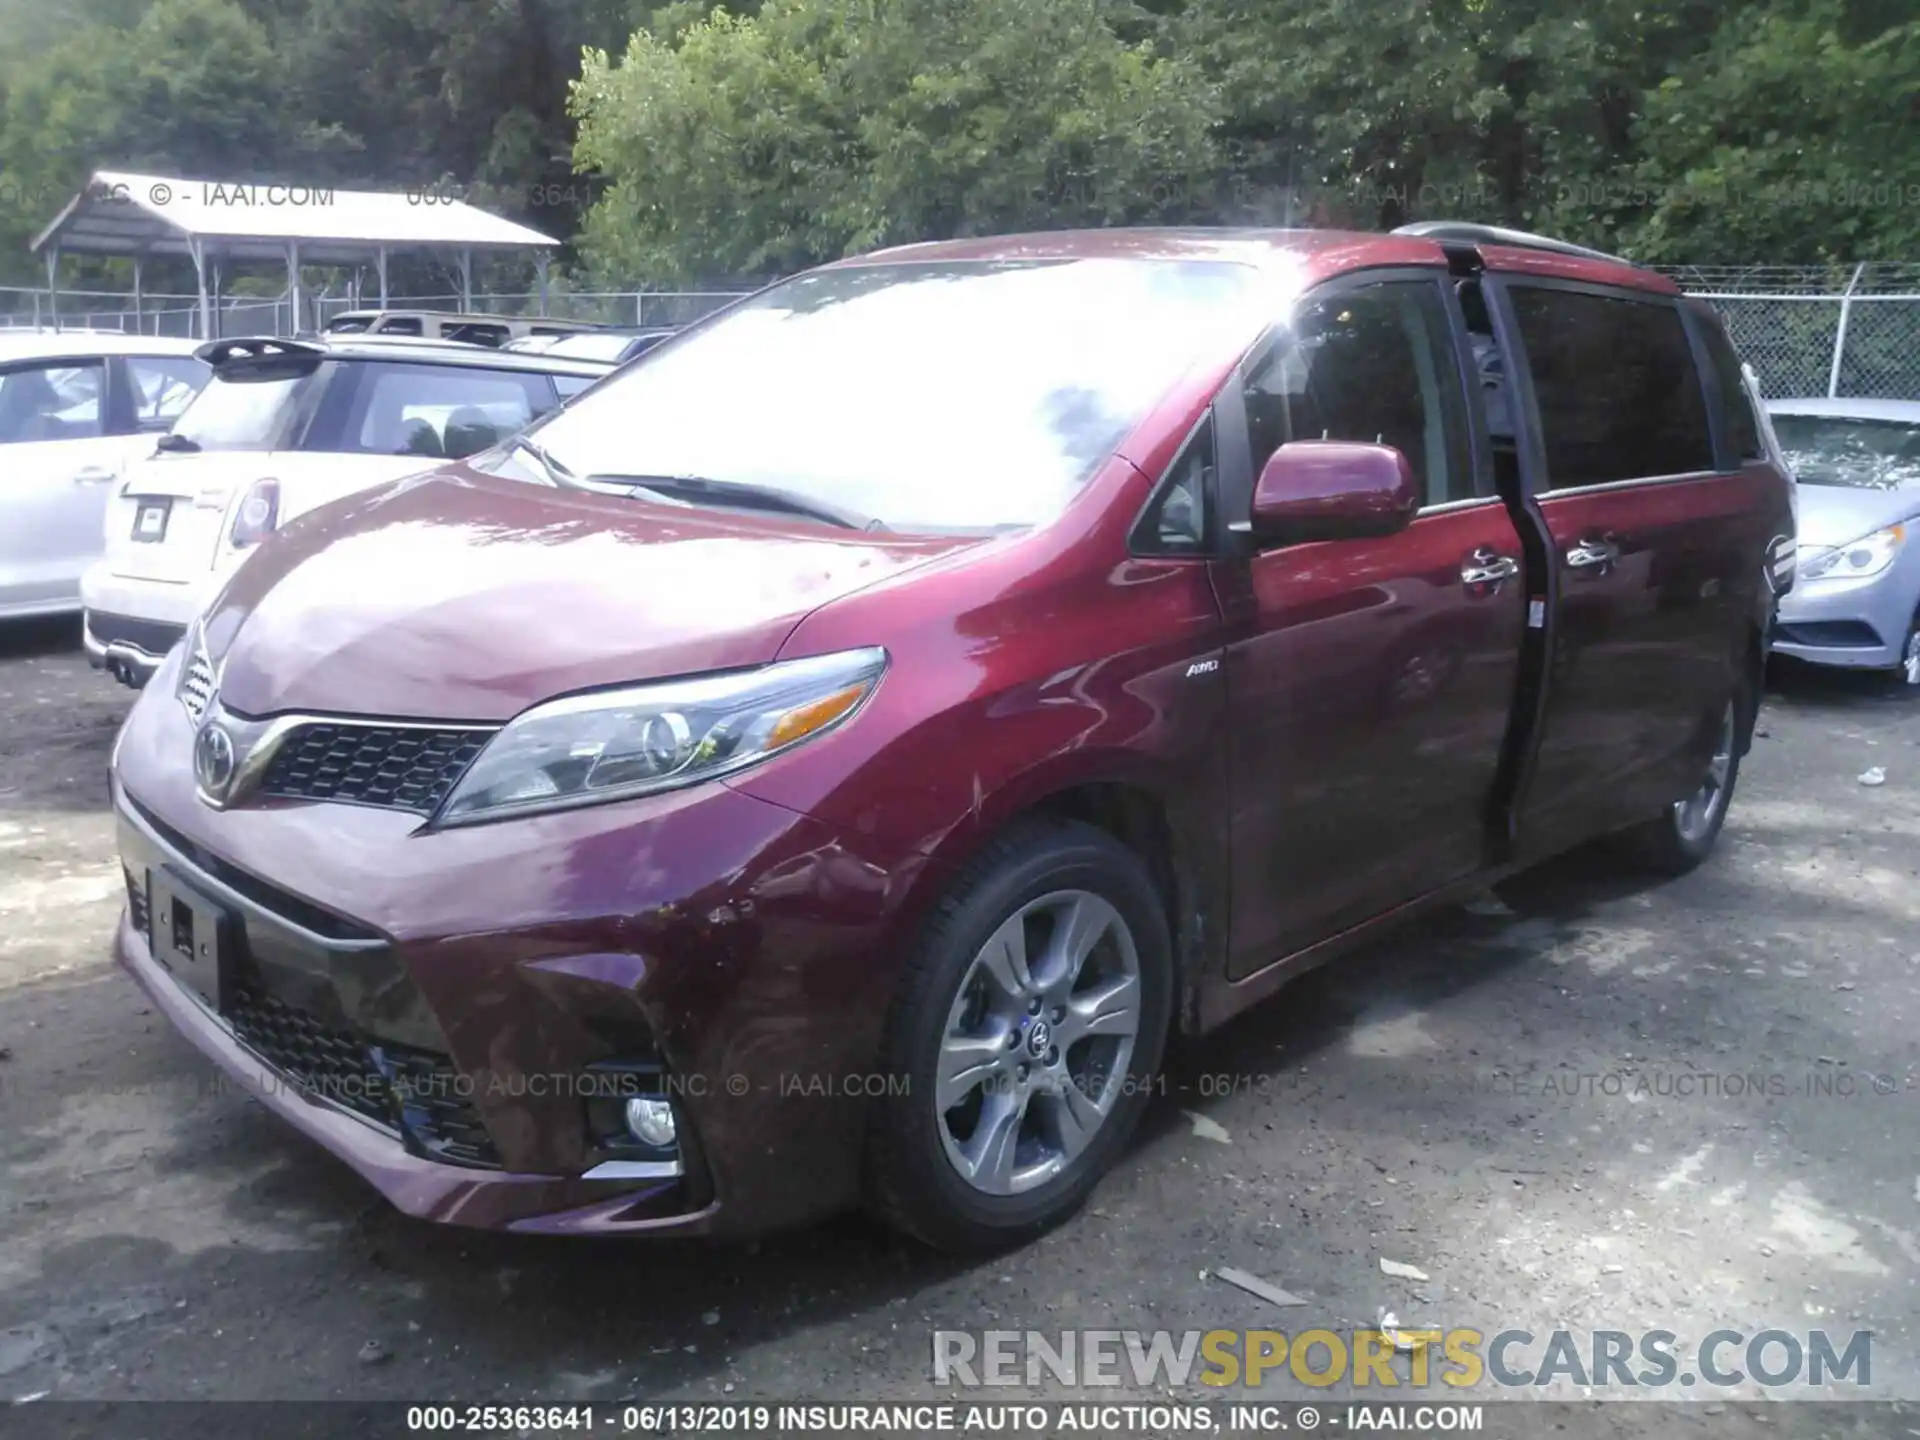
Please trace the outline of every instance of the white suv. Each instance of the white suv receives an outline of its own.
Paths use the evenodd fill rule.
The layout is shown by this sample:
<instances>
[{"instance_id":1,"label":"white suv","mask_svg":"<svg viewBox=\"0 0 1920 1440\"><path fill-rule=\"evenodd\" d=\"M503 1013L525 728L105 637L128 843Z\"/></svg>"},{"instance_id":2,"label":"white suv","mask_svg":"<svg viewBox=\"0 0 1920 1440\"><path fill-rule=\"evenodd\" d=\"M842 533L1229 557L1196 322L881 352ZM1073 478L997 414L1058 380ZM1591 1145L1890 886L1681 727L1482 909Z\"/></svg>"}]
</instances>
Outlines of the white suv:
<instances>
[{"instance_id":1,"label":"white suv","mask_svg":"<svg viewBox=\"0 0 1920 1440\"><path fill-rule=\"evenodd\" d=\"M78 612L82 571L101 554L103 518L113 486L147 453L206 382L210 367L194 356L194 341L80 330L56 332L0 332L0 619Z\"/></svg>"},{"instance_id":2,"label":"white suv","mask_svg":"<svg viewBox=\"0 0 1920 1440\"><path fill-rule=\"evenodd\" d=\"M121 480L105 518L105 556L84 577L85 644L90 660L130 685L141 686L260 539L317 506L493 446L611 370L610 365L457 345L347 335L305 339L252 338L216 341L196 353L213 368L213 378L149 457Z\"/></svg>"}]
</instances>

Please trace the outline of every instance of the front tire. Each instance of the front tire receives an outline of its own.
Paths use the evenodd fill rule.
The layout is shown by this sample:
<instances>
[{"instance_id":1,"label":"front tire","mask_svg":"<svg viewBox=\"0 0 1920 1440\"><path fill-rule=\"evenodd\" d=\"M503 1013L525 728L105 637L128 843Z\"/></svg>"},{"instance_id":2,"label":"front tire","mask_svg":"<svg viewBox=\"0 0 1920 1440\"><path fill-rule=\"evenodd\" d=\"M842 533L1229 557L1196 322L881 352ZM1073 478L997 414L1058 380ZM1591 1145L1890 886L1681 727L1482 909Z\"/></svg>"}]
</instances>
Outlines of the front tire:
<instances>
[{"instance_id":1,"label":"front tire","mask_svg":"<svg viewBox=\"0 0 1920 1440\"><path fill-rule=\"evenodd\" d=\"M1174 989L1168 923L1152 875L1138 855L1105 832L1077 822L1029 821L992 840L941 899L902 977L884 1034L880 1068L894 1080L872 1114L866 1157L868 1201L884 1220L939 1249L990 1251L1025 1242L1069 1217L1123 1150L1144 1111L1163 1051Z\"/></svg>"}]
</instances>

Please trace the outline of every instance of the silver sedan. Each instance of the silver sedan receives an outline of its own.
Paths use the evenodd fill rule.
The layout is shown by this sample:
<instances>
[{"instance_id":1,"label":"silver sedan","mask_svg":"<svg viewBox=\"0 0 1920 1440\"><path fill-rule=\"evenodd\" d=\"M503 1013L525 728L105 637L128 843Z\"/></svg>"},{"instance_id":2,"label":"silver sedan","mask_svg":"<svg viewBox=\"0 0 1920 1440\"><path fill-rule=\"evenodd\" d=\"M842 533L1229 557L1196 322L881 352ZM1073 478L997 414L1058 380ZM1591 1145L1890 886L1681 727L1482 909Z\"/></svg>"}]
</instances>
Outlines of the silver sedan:
<instances>
[{"instance_id":1,"label":"silver sedan","mask_svg":"<svg viewBox=\"0 0 1920 1440\"><path fill-rule=\"evenodd\" d=\"M1774 650L1818 664L1898 671L1908 684L1920 686L1920 493L1920 402L1842 399L1777 399L1767 405L1782 450L1798 481L1798 546L1795 588L1781 600Z\"/></svg>"}]
</instances>

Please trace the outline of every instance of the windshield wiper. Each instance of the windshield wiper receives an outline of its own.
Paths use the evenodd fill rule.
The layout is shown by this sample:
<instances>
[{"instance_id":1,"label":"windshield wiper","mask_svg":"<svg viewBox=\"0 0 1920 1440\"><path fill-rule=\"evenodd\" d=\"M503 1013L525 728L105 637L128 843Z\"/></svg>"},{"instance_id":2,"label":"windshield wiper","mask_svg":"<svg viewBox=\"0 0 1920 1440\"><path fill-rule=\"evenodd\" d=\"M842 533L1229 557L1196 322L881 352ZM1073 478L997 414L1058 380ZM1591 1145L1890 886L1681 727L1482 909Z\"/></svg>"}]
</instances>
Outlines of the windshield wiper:
<instances>
[{"instance_id":1,"label":"windshield wiper","mask_svg":"<svg viewBox=\"0 0 1920 1440\"><path fill-rule=\"evenodd\" d=\"M715 480L692 476L606 474L598 473L588 476L583 483L624 485L674 499L691 500L792 514L859 531L886 530L885 524L876 518L782 488L743 482Z\"/></svg>"},{"instance_id":2,"label":"windshield wiper","mask_svg":"<svg viewBox=\"0 0 1920 1440\"><path fill-rule=\"evenodd\" d=\"M506 442L509 451L518 450L530 455L538 463L549 482L562 488L575 481L574 473L560 462L553 458L547 450L536 442L521 435L515 435Z\"/></svg>"},{"instance_id":3,"label":"windshield wiper","mask_svg":"<svg viewBox=\"0 0 1920 1440\"><path fill-rule=\"evenodd\" d=\"M156 443L156 452L197 453L203 449L200 443L187 436L172 432L168 432L160 437Z\"/></svg>"}]
</instances>

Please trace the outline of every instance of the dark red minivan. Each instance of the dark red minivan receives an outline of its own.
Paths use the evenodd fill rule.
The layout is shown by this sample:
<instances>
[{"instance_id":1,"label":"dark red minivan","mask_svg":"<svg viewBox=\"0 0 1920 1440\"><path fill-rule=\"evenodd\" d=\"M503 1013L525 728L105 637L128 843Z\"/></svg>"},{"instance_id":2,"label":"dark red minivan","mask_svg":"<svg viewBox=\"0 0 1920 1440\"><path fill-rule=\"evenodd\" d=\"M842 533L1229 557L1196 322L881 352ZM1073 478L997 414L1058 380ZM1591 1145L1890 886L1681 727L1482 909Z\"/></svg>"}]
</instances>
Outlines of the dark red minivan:
<instances>
[{"instance_id":1,"label":"dark red minivan","mask_svg":"<svg viewBox=\"0 0 1920 1440\"><path fill-rule=\"evenodd\" d=\"M1658 275L1571 245L1477 226L1431 225L1400 233L1107 231L917 245L832 265L771 287L672 339L500 449L315 510L260 547L143 693L116 745L112 778L129 899L118 956L194 1043L411 1214L463 1224L570 1233L750 1232L800 1223L858 1200L934 1244L1008 1244L1069 1215L1129 1140L1171 1031L1203 1032L1381 925L1607 831L1670 872L1698 863L1717 837L1748 737L1776 594L1792 581L1789 488L1717 319Z\"/></svg>"}]
</instances>

